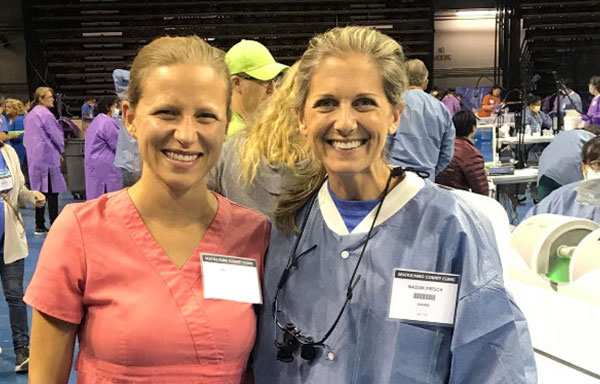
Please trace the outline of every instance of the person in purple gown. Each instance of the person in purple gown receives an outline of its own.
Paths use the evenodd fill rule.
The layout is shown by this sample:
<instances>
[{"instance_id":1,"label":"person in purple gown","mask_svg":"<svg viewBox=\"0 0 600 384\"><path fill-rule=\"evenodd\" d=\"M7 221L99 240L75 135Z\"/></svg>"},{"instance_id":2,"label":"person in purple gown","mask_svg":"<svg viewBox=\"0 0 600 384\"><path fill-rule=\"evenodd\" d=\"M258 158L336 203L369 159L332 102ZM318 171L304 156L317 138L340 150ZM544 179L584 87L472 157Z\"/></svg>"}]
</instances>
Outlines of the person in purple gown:
<instances>
[{"instance_id":1,"label":"person in purple gown","mask_svg":"<svg viewBox=\"0 0 600 384\"><path fill-rule=\"evenodd\" d=\"M95 199L104 193L118 190L122 188L122 181L121 170L114 165L115 156L119 129L119 123L114 117L119 110L120 100L116 96L103 98L99 100L97 109L98 113L88 128L85 137L85 172L86 194L87 200Z\"/></svg>"},{"instance_id":2,"label":"person in purple gown","mask_svg":"<svg viewBox=\"0 0 600 384\"><path fill-rule=\"evenodd\" d=\"M445 96L442 100L442 102L448 109L449 110L451 115L454 116L454 114L461 110L461 107L460 102L455 95L455 89L453 88L449 88L446 95Z\"/></svg>"},{"instance_id":3,"label":"person in purple gown","mask_svg":"<svg viewBox=\"0 0 600 384\"><path fill-rule=\"evenodd\" d=\"M34 107L27 115L25 119L25 126L24 143L26 150L30 183L31 189L41 191L46 197L51 226L58 215L58 193L66 190L66 183L60 168L61 155L64 151L64 137L63 130L50 110L54 105L54 95L52 89L47 87L37 87L34 96ZM36 207L36 234L45 234L48 230L45 225L45 209Z\"/></svg>"},{"instance_id":4,"label":"person in purple gown","mask_svg":"<svg viewBox=\"0 0 600 384\"><path fill-rule=\"evenodd\" d=\"M590 79L589 86L589 91L593 98L590 103L587 114L581 116L586 126L591 124L596 125L600 125L600 76L594 76Z\"/></svg>"}]
</instances>

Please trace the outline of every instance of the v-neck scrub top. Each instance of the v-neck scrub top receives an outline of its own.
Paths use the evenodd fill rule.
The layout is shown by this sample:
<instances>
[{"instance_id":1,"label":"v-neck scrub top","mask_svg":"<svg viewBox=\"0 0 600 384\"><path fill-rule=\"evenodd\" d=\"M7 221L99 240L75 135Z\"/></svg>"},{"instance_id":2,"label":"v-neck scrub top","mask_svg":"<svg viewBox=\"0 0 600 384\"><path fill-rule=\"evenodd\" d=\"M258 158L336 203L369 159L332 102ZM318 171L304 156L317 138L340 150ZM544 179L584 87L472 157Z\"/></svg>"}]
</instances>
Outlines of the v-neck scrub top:
<instances>
[{"instance_id":1,"label":"v-neck scrub top","mask_svg":"<svg viewBox=\"0 0 600 384\"><path fill-rule=\"evenodd\" d=\"M79 384L122 383L241 383L246 368L247 360L255 339L256 317L252 304L204 298L200 253L208 253L256 259L259 273L262 278L263 258L268 245L270 227L265 217L256 212L237 205L218 195L218 211L200 243L181 269L175 266L149 232L126 190L120 190L89 202L67 206L53 225L42 248L36 270L24 300L40 312L71 323L80 324L79 334L80 350L76 365Z\"/></svg>"}]
</instances>

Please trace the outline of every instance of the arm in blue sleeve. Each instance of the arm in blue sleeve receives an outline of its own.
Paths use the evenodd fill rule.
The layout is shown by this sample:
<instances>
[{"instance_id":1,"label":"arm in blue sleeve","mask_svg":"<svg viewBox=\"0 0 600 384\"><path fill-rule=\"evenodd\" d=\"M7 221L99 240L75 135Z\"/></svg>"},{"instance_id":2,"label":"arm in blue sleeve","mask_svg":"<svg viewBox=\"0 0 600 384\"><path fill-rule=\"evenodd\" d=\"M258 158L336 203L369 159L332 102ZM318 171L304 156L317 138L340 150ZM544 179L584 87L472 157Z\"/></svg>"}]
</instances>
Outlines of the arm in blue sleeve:
<instances>
[{"instance_id":1,"label":"arm in blue sleeve","mask_svg":"<svg viewBox=\"0 0 600 384\"><path fill-rule=\"evenodd\" d=\"M572 96L573 101L577 110L577 111L581 112L583 111L583 107L581 98L579 94L575 93Z\"/></svg>"},{"instance_id":2,"label":"arm in blue sleeve","mask_svg":"<svg viewBox=\"0 0 600 384\"><path fill-rule=\"evenodd\" d=\"M542 120L542 128L552 128L552 119L545 113L541 111L539 113L541 114Z\"/></svg>"},{"instance_id":3,"label":"arm in blue sleeve","mask_svg":"<svg viewBox=\"0 0 600 384\"><path fill-rule=\"evenodd\" d=\"M8 132L9 130L9 126L8 121L4 115L2 114L0 114L0 130L4 132Z\"/></svg>"},{"instance_id":4,"label":"arm in blue sleeve","mask_svg":"<svg viewBox=\"0 0 600 384\"><path fill-rule=\"evenodd\" d=\"M525 372L525 383L529 384L533 384L537 383L537 372L535 358L533 352L533 346L531 340L531 336L529 331L527 322L522 312L515 302L509 292L508 295L515 320L515 324L517 331L520 346L521 346Z\"/></svg>"},{"instance_id":5,"label":"arm in blue sleeve","mask_svg":"<svg viewBox=\"0 0 600 384\"><path fill-rule=\"evenodd\" d=\"M536 205L531 208L530 208L526 214L523 219L524 220L532 216L535 216L537 213L537 208L535 208L539 205Z\"/></svg>"},{"instance_id":6,"label":"arm in blue sleeve","mask_svg":"<svg viewBox=\"0 0 600 384\"><path fill-rule=\"evenodd\" d=\"M446 128L442 138L442 141L439 155L437 164L435 170L436 175L440 173L448 166L452 159L454 154L454 147L456 131L451 118L450 118L448 112L448 118L446 124Z\"/></svg>"},{"instance_id":7,"label":"arm in blue sleeve","mask_svg":"<svg viewBox=\"0 0 600 384\"><path fill-rule=\"evenodd\" d=\"M16 118L14 122L14 131L24 131L24 119L22 118ZM23 142L23 138L24 134L20 134L19 136L12 139L10 141L14 144L18 144Z\"/></svg>"},{"instance_id":8,"label":"arm in blue sleeve","mask_svg":"<svg viewBox=\"0 0 600 384\"><path fill-rule=\"evenodd\" d=\"M456 323L452 344L452 356L450 384L474 384L478 383L495 384L505 383L518 384L536 383L536 369L527 325L519 309L511 301L498 276L484 286L460 300L457 307Z\"/></svg>"},{"instance_id":9,"label":"arm in blue sleeve","mask_svg":"<svg viewBox=\"0 0 600 384\"><path fill-rule=\"evenodd\" d=\"M455 324L451 344L452 357L449 384L498 384L502 383L521 384L536 383L536 371L532 349L526 322L504 287L502 279L502 269L497 247L491 224L485 220L473 220L471 225L464 227L468 237L457 250L463 255L459 298L456 309Z\"/></svg>"},{"instance_id":10,"label":"arm in blue sleeve","mask_svg":"<svg viewBox=\"0 0 600 384\"><path fill-rule=\"evenodd\" d=\"M524 123L522 124L527 125L532 125L533 117L532 113L531 113L528 108L525 112Z\"/></svg>"}]
</instances>

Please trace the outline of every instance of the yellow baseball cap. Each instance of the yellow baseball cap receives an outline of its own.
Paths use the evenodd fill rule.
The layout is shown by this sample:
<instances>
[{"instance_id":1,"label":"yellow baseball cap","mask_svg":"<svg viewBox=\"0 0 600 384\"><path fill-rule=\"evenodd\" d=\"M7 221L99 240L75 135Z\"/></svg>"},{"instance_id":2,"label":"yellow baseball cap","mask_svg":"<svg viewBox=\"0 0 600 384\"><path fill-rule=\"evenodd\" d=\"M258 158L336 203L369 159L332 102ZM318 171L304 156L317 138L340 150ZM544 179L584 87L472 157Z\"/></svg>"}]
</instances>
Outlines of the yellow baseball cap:
<instances>
[{"instance_id":1,"label":"yellow baseball cap","mask_svg":"<svg viewBox=\"0 0 600 384\"><path fill-rule=\"evenodd\" d=\"M273 79L280 73L288 68L288 66L280 63L277 63L267 48L259 42L251 40L242 40L236 44L226 53L225 60L231 74L245 73L256 79L265 81Z\"/></svg>"}]
</instances>

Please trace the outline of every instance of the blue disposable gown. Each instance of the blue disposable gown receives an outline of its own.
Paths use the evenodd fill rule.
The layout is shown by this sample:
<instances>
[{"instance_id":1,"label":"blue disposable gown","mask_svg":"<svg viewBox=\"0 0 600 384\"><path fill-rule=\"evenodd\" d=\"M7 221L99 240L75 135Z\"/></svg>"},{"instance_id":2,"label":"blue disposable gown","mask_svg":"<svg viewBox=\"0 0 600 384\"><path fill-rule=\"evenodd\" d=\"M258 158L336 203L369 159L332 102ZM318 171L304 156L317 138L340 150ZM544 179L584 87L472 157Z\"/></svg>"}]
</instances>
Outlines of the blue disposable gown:
<instances>
[{"instance_id":1,"label":"blue disposable gown","mask_svg":"<svg viewBox=\"0 0 600 384\"><path fill-rule=\"evenodd\" d=\"M396 132L388 137L387 148L389 164L413 168L420 171L425 171L429 173L429 179L433 181L436 175L445 169L452 159L454 152L455 128L449 111L440 101L421 90L411 89L405 92L403 96L405 104L405 108L400 118L400 122Z\"/></svg>"},{"instance_id":2,"label":"blue disposable gown","mask_svg":"<svg viewBox=\"0 0 600 384\"><path fill-rule=\"evenodd\" d=\"M583 130L560 131L549 145L543 151L539 160L538 181L543 176L550 178L562 186L573 182L583 180L583 175L581 169L581 150L588 141L596 135Z\"/></svg>"},{"instance_id":3,"label":"blue disposable gown","mask_svg":"<svg viewBox=\"0 0 600 384\"><path fill-rule=\"evenodd\" d=\"M563 186L554 191L540 202L528 211L525 218L540 214L547 213L569 216L592 220L600 224L600 201L596 204L583 203L577 200L577 193L576 189L583 181L577 181ZM589 180L582 183L599 183L599 180Z\"/></svg>"},{"instance_id":4,"label":"blue disposable gown","mask_svg":"<svg viewBox=\"0 0 600 384\"><path fill-rule=\"evenodd\" d=\"M552 121L549 116L545 113L541 111L535 114L527 107L525 114L525 125L530 125L532 134L539 132L543 129L552 129Z\"/></svg>"},{"instance_id":5,"label":"blue disposable gown","mask_svg":"<svg viewBox=\"0 0 600 384\"><path fill-rule=\"evenodd\" d=\"M361 276L350 302L337 327L326 343L326 347L310 364L297 356L291 364L276 360L274 325L271 308L278 281L286 264L295 236L286 236L273 229L266 265L264 284L264 306L260 315L259 330L254 356L254 375L257 383L352 383L356 384L401 383L450 383L454 384L485 383L532 383L536 381L536 370L527 326L521 312L508 295L503 285L502 272L493 232L488 221L484 221L460 199L409 172L407 178L394 188L386 198L358 272ZM349 234L324 184L312 209L297 255L316 245L315 249L302 256L280 296L279 308L286 317L311 336L320 340L332 324L345 299L346 289L374 215L373 211ZM461 274L454 327L412 324L388 318L394 268ZM349 258L340 257L343 251L349 252ZM281 332L277 330L277 338L281 340Z\"/></svg>"},{"instance_id":6,"label":"blue disposable gown","mask_svg":"<svg viewBox=\"0 0 600 384\"><path fill-rule=\"evenodd\" d=\"M139 149L137 140L128 133L123 123L122 119L119 119L119 129L117 141L117 145L114 163L115 166L133 174L139 175L141 172L141 162ZM122 100L125 98L130 77L130 72L127 70L115 69L113 72L113 79L116 92Z\"/></svg>"},{"instance_id":7,"label":"blue disposable gown","mask_svg":"<svg viewBox=\"0 0 600 384\"><path fill-rule=\"evenodd\" d=\"M563 114L568 110L575 110L582 113L583 107L581 98L579 94L573 91L569 96L561 95L561 110ZM555 99L554 108L554 112L556 112L558 106Z\"/></svg>"}]
</instances>

